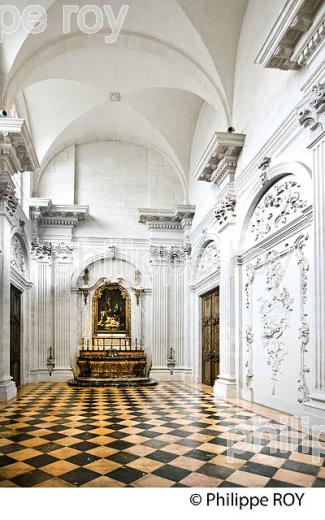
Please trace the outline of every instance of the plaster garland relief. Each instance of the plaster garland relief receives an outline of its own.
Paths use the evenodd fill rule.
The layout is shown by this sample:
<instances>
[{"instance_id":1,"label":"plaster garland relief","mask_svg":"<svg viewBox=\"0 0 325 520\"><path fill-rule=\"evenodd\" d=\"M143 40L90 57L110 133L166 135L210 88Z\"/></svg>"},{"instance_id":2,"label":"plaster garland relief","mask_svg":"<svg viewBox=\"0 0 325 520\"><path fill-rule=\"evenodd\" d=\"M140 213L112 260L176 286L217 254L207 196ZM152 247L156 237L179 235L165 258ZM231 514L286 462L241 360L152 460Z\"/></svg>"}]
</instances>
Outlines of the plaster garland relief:
<instances>
[{"instance_id":1,"label":"plaster garland relief","mask_svg":"<svg viewBox=\"0 0 325 520\"><path fill-rule=\"evenodd\" d=\"M305 247L309 238L308 234L300 236L293 242L283 244L281 248L275 248L260 255L246 265L246 282L244 287L245 295L246 314L244 332L244 340L246 347L245 371L246 387L253 397L254 387L253 362L257 339L254 329L254 312L253 307L258 303L256 311L263 329L261 339L263 345L266 361L271 373L272 387L272 395L276 395L276 384L279 380L285 358L288 353L286 340L285 336L290 327L290 316L294 301L289 290L282 282L284 274L283 260L290 254L295 253L299 270L300 303L299 328L297 339L300 346L300 373L297 381L298 401L302 403L307 402L309 393L307 381L308 368L306 364L306 356L310 333L306 309L309 265L305 253ZM270 235L279 230L298 217L303 214L309 203L306 199L304 189L295 179L286 177L276 183L266 192L257 205L251 219L247 233L249 243L257 247L260 242ZM253 286L257 270L266 268L264 275L265 290L260 298L253 301Z\"/></svg>"},{"instance_id":2,"label":"plaster garland relief","mask_svg":"<svg viewBox=\"0 0 325 520\"><path fill-rule=\"evenodd\" d=\"M11 240L11 255L10 259L11 265L15 270L24 276L26 271L25 266L25 257L23 249L21 243L19 239L16 235L14 235Z\"/></svg>"},{"instance_id":3,"label":"plaster garland relief","mask_svg":"<svg viewBox=\"0 0 325 520\"><path fill-rule=\"evenodd\" d=\"M53 244L50 242L42 242L38 239L32 242L32 255L34 259L39 261L50 260L54 259L58 261L71 261L74 250L74 245L62 242L57 244Z\"/></svg>"},{"instance_id":4,"label":"plaster garland relief","mask_svg":"<svg viewBox=\"0 0 325 520\"><path fill-rule=\"evenodd\" d=\"M288 289L281 285L283 274L282 264L276 252L273 251L269 253L269 263L266 274L266 286L267 296L257 299L260 302L259 313L263 327L263 332L262 339L266 356L267 365L271 368L271 377L273 384L272 395L276 395L276 383L278 380L285 357L287 355L286 344L283 334L290 328L290 314L294 301L291 297Z\"/></svg>"},{"instance_id":5,"label":"plaster garland relief","mask_svg":"<svg viewBox=\"0 0 325 520\"><path fill-rule=\"evenodd\" d=\"M303 213L304 209L308 207L308 202L304 199L301 185L297 182L293 180L285 180L277 183L268 190L257 205L251 220L248 231L249 240L253 240L255 243L262 240L269 235L273 233L281 228L298 216Z\"/></svg>"},{"instance_id":6,"label":"plaster garland relief","mask_svg":"<svg viewBox=\"0 0 325 520\"><path fill-rule=\"evenodd\" d=\"M213 240L207 244L202 253L198 264L197 273L197 281L201 281L212 273L220 269L220 251L217 245Z\"/></svg>"},{"instance_id":7,"label":"plaster garland relief","mask_svg":"<svg viewBox=\"0 0 325 520\"><path fill-rule=\"evenodd\" d=\"M305 254L305 248L310 235L306 234L298 237L290 247L287 243L281 251L275 249L257 257L254 261L246 265L246 282L245 286L246 302L246 321L245 334L246 354L245 371L246 387L253 395L254 385L253 363L254 351L257 347L256 340L253 330L253 285L257 270L266 266L265 278L264 282L266 295L257 299L259 306L257 311L263 328L262 340L267 362L271 372L272 388L272 395L276 395L276 384L279 380L285 358L288 353L285 338L285 333L290 327L290 315L294 301L288 289L282 284L284 272L282 260L289 254L294 251L299 269L299 288L300 322L298 340L300 347L300 370L297 382L298 402L305 403L309 401L309 391L307 376L310 370L306 365L306 355L310 338L310 329L306 310L308 283L309 264Z\"/></svg>"}]
</instances>

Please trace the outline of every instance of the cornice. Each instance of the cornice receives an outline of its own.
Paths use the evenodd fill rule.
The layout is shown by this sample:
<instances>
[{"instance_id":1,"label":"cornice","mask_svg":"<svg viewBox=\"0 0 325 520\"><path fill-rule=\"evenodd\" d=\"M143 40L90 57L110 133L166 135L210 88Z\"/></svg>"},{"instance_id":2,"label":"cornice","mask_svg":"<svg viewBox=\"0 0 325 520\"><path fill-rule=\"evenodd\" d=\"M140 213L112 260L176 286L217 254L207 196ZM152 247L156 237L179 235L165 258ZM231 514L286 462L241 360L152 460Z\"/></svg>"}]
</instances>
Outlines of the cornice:
<instances>
[{"instance_id":1,"label":"cornice","mask_svg":"<svg viewBox=\"0 0 325 520\"><path fill-rule=\"evenodd\" d=\"M238 158L244 145L246 135L229 132L215 132L204 152L198 164L193 173L193 178L197 180L209 182L219 185L226 176L230 176L230 182L232 181L236 170Z\"/></svg>"},{"instance_id":2,"label":"cornice","mask_svg":"<svg viewBox=\"0 0 325 520\"><path fill-rule=\"evenodd\" d=\"M9 163L8 165L11 171L10 173L29 171L33 172L39 168L39 164L33 144L26 124L23 119L5 118L0 118L0 156L5 157Z\"/></svg>"},{"instance_id":3,"label":"cornice","mask_svg":"<svg viewBox=\"0 0 325 520\"><path fill-rule=\"evenodd\" d=\"M173 210L150 209L142 208L138 209L137 219L139 223L148 225L148 229L173 230L183 230L191 226L195 212L195 206L189 205L176 205Z\"/></svg>"},{"instance_id":4,"label":"cornice","mask_svg":"<svg viewBox=\"0 0 325 520\"><path fill-rule=\"evenodd\" d=\"M291 70L298 69L306 65L309 58L323 40L324 36L323 24L324 20L324 11L319 12L322 5L322 0L287 0L284 7L263 44L261 49L254 62L262 65L267 68L274 68L284 70Z\"/></svg>"},{"instance_id":5,"label":"cornice","mask_svg":"<svg viewBox=\"0 0 325 520\"><path fill-rule=\"evenodd\" d=\"M70 226L74 227L81 221L87 218L89 210L89 206L71 205L53 205L51 199L34 199L36 198L30 200L30 209L31 219L37 222L39 226Z\"/></svg>"}]
</instances>

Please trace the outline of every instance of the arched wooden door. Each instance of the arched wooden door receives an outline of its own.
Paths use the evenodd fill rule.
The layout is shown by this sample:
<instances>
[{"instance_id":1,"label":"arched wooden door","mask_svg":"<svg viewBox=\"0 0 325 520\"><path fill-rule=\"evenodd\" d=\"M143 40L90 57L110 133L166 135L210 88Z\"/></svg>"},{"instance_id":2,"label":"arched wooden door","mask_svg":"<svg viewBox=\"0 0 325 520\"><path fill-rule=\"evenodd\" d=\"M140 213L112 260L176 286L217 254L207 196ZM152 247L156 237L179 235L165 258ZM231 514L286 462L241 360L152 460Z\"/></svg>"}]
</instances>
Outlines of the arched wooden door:
<instances>
[{"instance_id":1,"label":"arched wooden door","mask_svg":"<svg viewBox=\"0 0 325 520\"><path fill-rule=\"evenodd\" d=\"M213 386L216 379L219 374L219 288L218 288L206 294L201 297L201 318L202 340L202 383Z\"/></svg>"}]
</instances>

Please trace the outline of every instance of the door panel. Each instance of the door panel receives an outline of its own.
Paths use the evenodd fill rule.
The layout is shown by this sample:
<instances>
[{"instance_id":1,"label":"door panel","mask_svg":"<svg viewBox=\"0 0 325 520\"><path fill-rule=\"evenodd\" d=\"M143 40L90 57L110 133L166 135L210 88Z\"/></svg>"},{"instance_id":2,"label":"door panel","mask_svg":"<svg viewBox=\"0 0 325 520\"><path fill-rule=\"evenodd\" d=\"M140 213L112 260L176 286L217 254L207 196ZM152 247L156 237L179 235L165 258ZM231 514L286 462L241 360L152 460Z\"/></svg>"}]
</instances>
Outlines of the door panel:
<instances>
[{"instance_id":1,"label":"door panel","mask_svg":"<svg viewBox=\"0 0 325 520\"><path fill-rule=\"evenodd\" d=\"M216 379L219 374L219 287L213 291L201 297L201 311L202 347L202 383L213 386Z\"/></svg>"},{"instance_id":2,"label":"door panel","mask_svg":"<svg viewBox=\"0 0 325 520\"><path fill-rule=\"evenodd\" d=\"M21 313L21 292L15 287L11 285L10 296L10 374L13 378L17 386L19 386L21 377L20 371L21 359Z\"/></svg>"}]
</instances>

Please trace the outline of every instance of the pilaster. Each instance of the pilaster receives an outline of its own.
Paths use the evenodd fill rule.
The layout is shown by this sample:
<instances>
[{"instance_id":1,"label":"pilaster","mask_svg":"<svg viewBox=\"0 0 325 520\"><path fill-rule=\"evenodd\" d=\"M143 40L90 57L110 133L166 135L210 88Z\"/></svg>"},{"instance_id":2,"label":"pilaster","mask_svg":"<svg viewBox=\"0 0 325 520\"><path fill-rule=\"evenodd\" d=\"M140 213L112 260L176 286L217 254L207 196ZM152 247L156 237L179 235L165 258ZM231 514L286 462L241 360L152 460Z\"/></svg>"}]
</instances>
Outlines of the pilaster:
<instances>
[{"instance_id":1,"label":"pilaster","mask_svg":"<svg viewBox=\"0 0 325 520\"><path fill-rule=\"evenodd\" d=\"M221 217L218 209L216 212L216 217L219 224L220 242L222 246L220 249L220 336L220 374L214 386L214 392L217 397L235 397L237 390L236 380L235 349L235 290L234 285L235 273L233 261L233 228L235 215L234 210L235 205L232 205L223 207Z\"/></svg>"},{"instance_id":2,"label":"pilaster","mask_svg":"<svg viewBox=\"0 0 325 520\"><path fill-rule=\"evenodd\" d=\"M4 160L0 165L4 173L0 173L0 401L7 401L15 396L17 391L16 386L10 374L10 258L11 230L13 223L12 219L18 206L18 202L15 193L14 185L11 179L9 172L6 172Z\"/></svg>"},{"instance_id":3,"label":"pilaster","mask_svg":"<svg viewBox=\"0 0 325 520\"><path fill-rule=\"evenodd\" d=\"M315 326L315 343L314 366L314 380L313 389L310 395L310 405L325 410L325 332L324 328L325 316L325 196L325 86L324 82L314 86L309 94L301 105L298 110L299 123L310 132L310 143L307 147L312 151L313 157L313 202L314 224L314 266L315 274L314 279L315 283L314 287L315 295L314 304Z\"/></svg>"},{"instance_id":4,"label":"pilaster","mask_svg":"<svg viewBox=\"0 0 325 520\"><path fill-rule=\"evenodd\" d=\"M169 261L167 251L163 248L151 248L152 279L152 361L154 369L165 370L167 361L169 342L169 309L170 305L169 284Z\"/></svg>"},{"instance_id":5,"label":"pilaster","mask_svg":"<svg viewBox=\"0 0 325 520\"><path fill-rule=\"evenodd\" d=\"M70 358L71 354L70 349L70 330L71 316L70 293L70 280L73 251L73 246L68 244L61 243L54 246L52 251L53 261L53 300L54 322L54 347L53 351L55 358L55 367L53 373L53 378L65 380L72 376L71 362Z\"/></svg>"}]
</instances>

